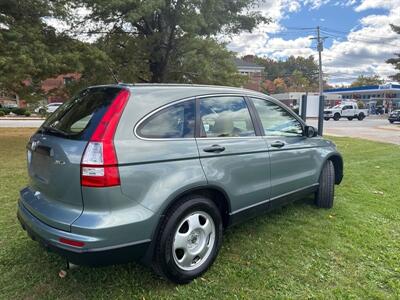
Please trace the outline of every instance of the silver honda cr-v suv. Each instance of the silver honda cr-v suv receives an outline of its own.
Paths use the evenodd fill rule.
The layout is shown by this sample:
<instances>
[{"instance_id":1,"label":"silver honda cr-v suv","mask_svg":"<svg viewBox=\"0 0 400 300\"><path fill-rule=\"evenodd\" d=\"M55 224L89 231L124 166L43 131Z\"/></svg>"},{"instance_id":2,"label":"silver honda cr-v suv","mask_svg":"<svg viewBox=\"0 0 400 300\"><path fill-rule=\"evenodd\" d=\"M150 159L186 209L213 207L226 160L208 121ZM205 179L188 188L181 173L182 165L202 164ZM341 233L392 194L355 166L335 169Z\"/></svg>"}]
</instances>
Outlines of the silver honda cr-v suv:
<instances>
[{"instance_id":1,"label":"silver honda cr-v suv","mask_svg":"<svg viewBox=\"0 0 400 300\"><path fill-rule=\"evenodd\" d=\"M157 273L177 283L186 283L204 273L214 261L221 245L224 228L261 212L313 193L317 207L332 208L334 197L334 185L341 182L343 174L343 162L333 143L317 136L314 128L307 125L285 105L263 94L243 89L213 86L181 85L121 84L88 88L55 111L31 138L27 146L27 160L30 184L19 193L18 217L23 227L33 239L64 256L72 263L95 265L120 262L135 258L153 266Z\"/></svg>"}]
</instances>

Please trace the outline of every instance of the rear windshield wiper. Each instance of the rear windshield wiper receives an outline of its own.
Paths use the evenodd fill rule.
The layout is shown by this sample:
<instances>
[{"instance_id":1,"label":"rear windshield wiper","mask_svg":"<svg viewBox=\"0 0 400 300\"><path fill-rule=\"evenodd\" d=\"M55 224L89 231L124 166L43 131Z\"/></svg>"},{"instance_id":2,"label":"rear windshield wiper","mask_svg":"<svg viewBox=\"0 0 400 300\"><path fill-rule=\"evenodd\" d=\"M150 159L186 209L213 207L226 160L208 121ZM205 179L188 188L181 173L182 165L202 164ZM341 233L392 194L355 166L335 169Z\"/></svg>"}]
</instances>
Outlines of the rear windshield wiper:
<instances>
[{"instance_id":1,"label":"rear windshield wiper","mask_svg":"<svg viewBox=\"0 0 400 300\"><path fill-rule=\"evenodd\" d=\"M43 129L46 131L57 134L64 136L70 136L73 134L70 134L54 127L48 126L42 126L42 130Z\"/></svg>"}]
</instances>

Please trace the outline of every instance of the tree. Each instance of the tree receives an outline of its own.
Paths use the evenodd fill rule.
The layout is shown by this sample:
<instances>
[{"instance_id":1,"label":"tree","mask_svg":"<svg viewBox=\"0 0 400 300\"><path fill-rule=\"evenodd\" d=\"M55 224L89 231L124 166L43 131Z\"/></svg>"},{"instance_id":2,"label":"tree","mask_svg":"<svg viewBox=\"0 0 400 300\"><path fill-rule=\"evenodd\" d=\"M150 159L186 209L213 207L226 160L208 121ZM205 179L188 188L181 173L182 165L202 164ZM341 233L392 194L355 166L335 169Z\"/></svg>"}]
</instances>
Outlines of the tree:
<instances>
[{"instance_id":1,"label":"tree","mask_svg":"<svg viewBox=\"0 0 400 300\"><path fill-rule=\"evenodd\" d=\"M284 79L277 77L273 82L276 88L276 93L284 93L288 91L288 89Z\"/></svg>"},{"instance_id":2,"label":"tree","mask_svg":"<svg viewBox=\"0 0 400 300\"><path fill-rule=\"evenodd\" d=\"M393 79L397 81L400 81L400 53L397 53L395 58L388 59L386 62L393 65L396 70L399 70L399 72L391 77ZM398 34L400 34L400 26L396 26L392 24L391 25L392 30L396 32Z\"/></svg>"},{"instance_id":3,"label":"tree","mask_svg":"<svg viewBox=\"0 0 400 300\"><path fill-rule=\"evenodd\" d=\"M290 56L286 60L278 61L268 58L255 57L253 61L265 67L265 77L269 80L274 80L278 78L283 79L287 89L291 91L310 91L318 89L318 66L312 55L306 58Z\"/></svg>"},{"instance_id":4,"label":"tree","mask_svg":"<svg viewBox=\"0 0 400 300\"><path fill-rule=\"evenodd\" d=\"M98 21L98 30L108 33L103 39L103 46L111 48L120 47L120 52L124 52L123 58L111 57L118 65L125 63L138 70L130 72L129 77L125 70L121 70L118 75L131 78L136 76L139 80L151 82L204 82L215 83L223 81L217 76L229 77L228 83L232 76L224 73L221 67L233 72L232 54L226 51L225 47L214 39L219 34L234 34L244 31L250 31L260 23L269 21L258 12L250 11L257 1L253 0L230 1L224 0L193 1L189 0L129 0L125 1L113 0L75 0L76 6L85 6L91 11L87 18L87 22ZM131 62L139 63L139 67L131 66ZM225 57L221 63L216 60Z\"/></svg>"},{"instance_id":5,"label":"tree","mask_svg":"<svg viewBox=\"0 0 400 300\"><path fill-rule=\"evenodd\" d=\"M300 92L307 91L310 87L310 83L306 76L299 70L295 70L294 72L293 70L292 76L288 78L290 82L290 91L295 91Z\"/></svg>"},{"instance_id":6,"label":"tree","mask_svg":"<svg viewBox=\"0 0 400 300\"><path fill-rule=\"evenodd\" d=\"M383 81L378 75L369 76L359 75L357 79L351 83L350 87L356 87L370 85L379 85L384 83L384 79Z\"/></svg>"},{"instance_id":7,"label":"tree","mask_svg":"<svg viewBox=\"0 0 400 300\"><path fill-rule=\"evenodd\" d=\"M0 6L0 89L10 93L15 93L27 100L34 100L42 98L41 83L44 79L67 72L82 71L83 63L87 64L102 56L98 50L88 45L73 39L64 34L58 34L55 29L44 22L44 18L66 16L65 0L26 0L22 1L8 0L1 0ZM83 62L82 57L86 60Z\"/></svg>"},{"instance_id":8,"label":"tree","mask_svg":"<svg viewBox=\"0 0 400 300\"><path fill-rule=\"evenodd\" d=\"M262 90L268 94L274 94L276 90L276 87L273 81L267 79L261 84Z\"/></svg>"}]
</instances>

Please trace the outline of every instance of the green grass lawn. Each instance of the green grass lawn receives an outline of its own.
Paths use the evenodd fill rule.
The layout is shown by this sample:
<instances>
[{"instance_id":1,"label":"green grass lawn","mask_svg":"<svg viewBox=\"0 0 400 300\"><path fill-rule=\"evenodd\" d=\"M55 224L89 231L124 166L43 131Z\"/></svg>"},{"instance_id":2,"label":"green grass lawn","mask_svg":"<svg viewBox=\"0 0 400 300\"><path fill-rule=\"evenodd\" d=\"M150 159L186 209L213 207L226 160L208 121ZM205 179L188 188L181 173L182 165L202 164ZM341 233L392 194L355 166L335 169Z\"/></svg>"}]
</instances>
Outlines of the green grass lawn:
<instances>
[{"instance_id":1,"label":"green grass lawn","mask_svg":"<svg viewBox=\"0 0 400 300\"><path fill-rule=\"evenodd\" d=\"M127 298L136 299L174 298L208 299L260 298L385 298L400 299L400 146L346 138L333 138L345 159L345 178L336 191L335 205L333 210L322 210L312 206L312 199L305 199L230 229L226 232L222 249L213 267L201 278L187 285L179 286L161 280L148 269L134 263L124 265L98 268L82 267L68 271L66 278L59 278L58 273L65 265L65 261L55 254L45 252L39 245L28 238L16 219L16 208L18 192L27 182L25 155L25 146L30 131L25 129L16 130L0 129L0 299L18 298L37 299Z\"/></svg>"}]
</instances>

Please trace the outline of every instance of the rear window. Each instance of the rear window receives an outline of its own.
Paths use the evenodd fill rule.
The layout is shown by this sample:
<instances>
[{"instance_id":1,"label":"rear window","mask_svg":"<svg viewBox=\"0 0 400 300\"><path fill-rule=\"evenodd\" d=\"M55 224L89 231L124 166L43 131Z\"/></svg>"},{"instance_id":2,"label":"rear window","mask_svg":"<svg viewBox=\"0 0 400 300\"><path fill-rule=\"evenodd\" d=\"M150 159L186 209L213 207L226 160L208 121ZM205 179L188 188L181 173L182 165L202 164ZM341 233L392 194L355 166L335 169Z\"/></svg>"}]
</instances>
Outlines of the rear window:
<instances>
[{"instance_id":1,"label":"rear window","mask_svg":"<svg viewBox=\"0 0 400 300\"><path fill-rule=\"evenodd\" d=\"M61 136L66 138L82 140L89 140L91 136L107 109L120 91L121 91L121 88L111 87L100 87L98 88L92 88L81 91L77 96L62 105L52 114L48 118L43 124L39 130L39 131L43 133Z\"/></svg>"}]
</instances>

